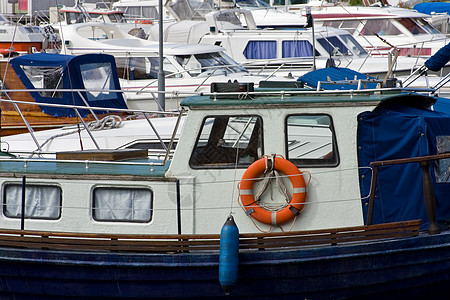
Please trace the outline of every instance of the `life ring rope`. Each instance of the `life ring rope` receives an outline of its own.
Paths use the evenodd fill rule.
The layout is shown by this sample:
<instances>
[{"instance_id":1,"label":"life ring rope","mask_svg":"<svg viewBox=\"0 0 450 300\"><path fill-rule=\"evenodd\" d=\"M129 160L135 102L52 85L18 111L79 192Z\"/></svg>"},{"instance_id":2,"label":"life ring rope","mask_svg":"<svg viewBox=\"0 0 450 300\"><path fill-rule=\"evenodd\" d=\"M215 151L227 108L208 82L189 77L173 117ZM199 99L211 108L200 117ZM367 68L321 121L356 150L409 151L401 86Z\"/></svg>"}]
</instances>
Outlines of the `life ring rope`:
<instances>
[{"instance_id":1,"label":"life ring rope","mask_svg":"<svg viewBox=\"0 0 450 300\"><path fill-rule=\"evenodd\" d=\"M245 172L238 187L240 199L246 214L263 223L270 225L280 225L292 219L296 219L297 215L304 209L306 197L306 184L302 172L293 164L279 155L275 155L272 157L265 156L252 164L249 167ZM264 206L259 200L273 177L266 178L270 172L274 172L281 193L285 196L286 202L281 206L277 208ZM288 192L286 187L282 182L279 172L284 173L289 179L293 187L292 192L292 197ZM265 176L264 188L254 197L254 190L253 186L256 182L261 180L261 174Z\"/></svg>"}]
</instances>

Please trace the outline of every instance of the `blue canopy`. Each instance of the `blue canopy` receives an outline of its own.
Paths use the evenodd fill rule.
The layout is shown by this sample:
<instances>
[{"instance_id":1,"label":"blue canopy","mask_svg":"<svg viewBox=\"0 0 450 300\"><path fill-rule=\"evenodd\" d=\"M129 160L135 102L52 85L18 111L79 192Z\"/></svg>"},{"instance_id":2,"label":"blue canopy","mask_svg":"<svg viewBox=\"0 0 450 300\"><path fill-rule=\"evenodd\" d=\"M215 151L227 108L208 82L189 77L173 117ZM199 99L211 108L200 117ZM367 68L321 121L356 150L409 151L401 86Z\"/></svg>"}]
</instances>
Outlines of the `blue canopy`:
<instances>
[{"instance_id":1,"label":"blue canopy","mask_svg":"<svg viewBox=\"0 0 450 300\"><path fill-rule=\"evenodd\" d=\"M358 149L358 163L360 168L360 189L362 198L370 194L371 171L363 167L368 167L372 161L406 158L450 152L450 115L428 109L428 107L437 99L419 95L404 95L406 96L395 97L383 103L373 111L361 113L358 117L357 145ZM408 164L384 166L379 168L378 181L373 219L374 223L378 223L416 219L422 219L422 229L428 229L428 223L423 196L422 173L418 162ZM450 160L442 160L438 162L432 162L430 174L432 179L437 203L437 222L448 222L450 218L450 202L447 197L450 193L450 182L447 170L450 165ZM364 217L367 218L369 198L363 198L363 206Z\"/></svg>"},{"instance_id":2,"label":"blue canopy","mask_svg":"<svg viewBox=\"0 0 450 300\"><path fill-rule=\"evenodd\" d=\"M44 53L36 53L17 57L11 60L10 62L15 71L36 102L41 103L46 103L70 105L99 107L118 108L127 108L122 93L112 92L108 92L111 90L120 90L120 86L115 61L113 56L105 54L87 54L78 56ZM77 115L74 110L70 108L62 108L41 106L42 112L55 116L73 117ZM75 91L58 92L57 89L65 89L70 90L85 89L90 91L81 92L81 95ZM79 110L83 117L90 113L88 110ZM48 89L48 91L31 91L36 89ZM107 113L104 110L100 113Z\"/></svg>"},{"instance_id":3,"label":"blue canopy","mask_svg":"<svg viewBox=\"0 0 450 300\"><path fill-rule=\"evenodd\" d=\"M428 3L424 2L422 3L416 4L413 8L413 9L418 11L418 12L426 14L437 13L450 13L450 3L442 2L434 2Z\"/></svg>"},{"instance_id":4,"label":"blue canopy","mask_svg":"<svg viewBox=\"0 0 450 300\"><path fill-rule=\"evenodd\" d=\"M328 79L332 82L335 81L353 80L364 79L362 80L370 79L374 80L376 77L371 77L353 70L346 68L329 67L331 68L324 68L309 72L298 78L297 80L304 83L313 88L317 88L318 82L321 81L321 88L327 90L357 90L357 84L347 84L337 85L333 83L327 83ZM377 83L367 83L367 88L372 89L377 87Z\"/></svg>"},{"instance_id":5,"label":"blue canopy","mask_svg":"<svg viewBox=\"0 0 450 300\"><path fill-rule=\"evenodd\" d=\"M429 69L433 71L438 71L447 64L447 63L450 59L450 43L440 49L432 56L425 62L425 66Z\"/></svg>"}]
</instances>

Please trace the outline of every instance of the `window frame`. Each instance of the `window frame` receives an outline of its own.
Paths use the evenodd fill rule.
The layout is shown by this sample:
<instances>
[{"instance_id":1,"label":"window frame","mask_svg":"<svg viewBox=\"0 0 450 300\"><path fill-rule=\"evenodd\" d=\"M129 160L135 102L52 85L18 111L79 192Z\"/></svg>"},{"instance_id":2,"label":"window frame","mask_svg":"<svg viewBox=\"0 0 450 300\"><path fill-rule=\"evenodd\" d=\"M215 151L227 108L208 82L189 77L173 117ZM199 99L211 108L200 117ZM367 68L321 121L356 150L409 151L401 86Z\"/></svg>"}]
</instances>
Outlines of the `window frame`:
<instances>
[{"instance_id":1,"label":"window frame","mask_svg":"<svg viewBox=\"0 0 450 300\"><path fill-rule=\"evenodd\" d=\"M31 183L25 183L25 192L27 187L33 186L48 187L52 187L56 188L59 192L59 202L58 217L45 217L27 216L25 212L24 219L41 220L52 220L50 221L59 220L62 218L62 212L63 192L61 186L54 184L48 183L43 183L35 182ZM21 219L21 216L10 216L6 214L7 206L7 200L6 193L8 185L14 186L18 186L22 189L22 182L4 182L2 185L2 206L3 204L2 215L9 219ZM20 198L18 206L23 206Z\"/></svg>"},{"instance_id":2,"label":"window frame","mask_svg":"<svg viewBox=\"0 0 450 300\"><path fill-rule=\"evenodd\" d=\"M98 185L94 185L91 190L91 202L90 213L92 218L95 222L104 223L110 222L119 223L131 223L135 224L136 223L147 224L152 222L153 218L154 204L153 206L154 200L154 194L153 189L147 186L120 186ZM96 208L95 203L96 203L95 192L98 189L106 189L115 190L119 189L126 190L148 190L150 193L150 208L149 206L150 215L148 220L137 220L115 219L101 219L96 216L95 212Z\"/></svg>"},{"instance_id":3,"label":"window frame","mask_svg":"<svg viewBox=\"0 0 450 300\"><path fill-rule=\"evenodd\" d=\"M263 129L264 125L262 116L257 114L247 114L243 115L208 115L203 118L201 125L196 138L194 146L193 146L189 160L189 164L190 168L195 169L231 169L235 168L242 169L248 168L253 162L245 163L237 163L239 164L231 163L224 163L208 164L198 165L194 164L194 159L197 154L195 153L197 149L204 126L207 120L213 118L215 119L219 117L226 117L230 118L232 117L236 118L241 117L257 117L260 121L260 132L259 134L261 139L260 144L261 142L261 155L265 154L264 153L264 131ZM259 159L260 157L256 158ZM208 138L209 141L209 135Z\"/></svg>"},{"instance_id":4,"label":"window frame","mask_svg":"<svg viewBox=\"0 0 450 300\"><path fill-rule=\"evenodd\" d=\"M323 168L338 167L340 164L340 158L338 146L336 133L332 116L330 114L322 113L295 113L286 115L284 122L285 151L285 155L286 159L290 161L295 165L300 168L306 167ZM295 116L319 116L328 117L330 122L329 128L332 134L331 138L332 146L332 150L335 155L333 160L329 159L295 159L289 157L289 151L288 147L289 143L288 133L289 135L288 126L288 119ZM310 160L312 163L306 163L304 162Z\"/></svg>"}]
</instances>

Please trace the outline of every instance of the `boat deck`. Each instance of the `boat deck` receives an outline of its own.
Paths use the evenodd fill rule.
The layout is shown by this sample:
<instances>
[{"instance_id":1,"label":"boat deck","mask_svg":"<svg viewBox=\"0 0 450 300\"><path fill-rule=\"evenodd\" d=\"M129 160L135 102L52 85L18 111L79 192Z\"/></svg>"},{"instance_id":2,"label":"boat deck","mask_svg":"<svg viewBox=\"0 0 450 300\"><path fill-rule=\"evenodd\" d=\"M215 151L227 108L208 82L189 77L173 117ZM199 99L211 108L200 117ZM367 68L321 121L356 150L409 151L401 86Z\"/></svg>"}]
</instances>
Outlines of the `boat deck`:
<instances>
[{"instance_id":1,"label":"boat deck","mask_svg":"<svg viewBox=\"0 0 450 300\"><path fill-rule=\"evenodd\" d=\"M0 159L0 174L9 174L9 176L19 176L36 174L41 177L47 175L52 177L76 175L76 176L85 175L87 176L92 175L144 177L158 178L159 177L163 178L170 165L170 160L166 164L162 166L163 161L147 159L134 159L118 161L88 161L62 160L48 159L44 160L40 159L9 159ZM83 178L83 176L78 178Z\"/></svg>"}]
</instances>

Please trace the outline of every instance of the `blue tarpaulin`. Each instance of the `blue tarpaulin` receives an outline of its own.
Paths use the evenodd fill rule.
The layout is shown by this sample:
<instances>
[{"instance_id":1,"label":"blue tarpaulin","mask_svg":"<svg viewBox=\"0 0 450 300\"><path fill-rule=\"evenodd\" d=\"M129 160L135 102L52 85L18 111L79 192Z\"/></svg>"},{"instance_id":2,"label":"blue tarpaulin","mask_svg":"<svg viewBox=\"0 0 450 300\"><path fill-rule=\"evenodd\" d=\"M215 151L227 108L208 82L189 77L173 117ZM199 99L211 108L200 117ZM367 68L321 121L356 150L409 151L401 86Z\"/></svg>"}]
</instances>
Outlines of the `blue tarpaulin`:
<instances>
[{"instance_id":1,"label":"blue tarpaulin","mask_svg":"<svg viewBox=\"0 0 450 300\"><path fill-rule=\"evenodd\" d=\"M371 79L375 79L374 77L370 77L366 75L350 69L346 68L331 67L329 68L324 68L309 72L298 78L297 80L304 83L313 88L317 88L318 82L321 81L321 88L327 90L357 90L357 84L346 84L338 85L325 82L329 80L332 82L336 81L353 80L364 79L362 80ZM377 83L368 83L366 88L376 88Z\"/></svg>"},{"instance_id":2,"label":"blue tarpaulin","mask_svg":"<svg viewBox=\"0 0 450 300\"><path fill-rule=\"evenodd\" d=\"M435 100L429 97L416 95L412 97L405 97L405 101L399 104L394 101L386 102L370 112L363 112L358 117L358 130L357 135L359 167L368 167L372 161L388 160L438 154L438 148L440 149L439 153L450 151L450 115L425 108ZM428 229L428 223L423 196L422 173L418 162L399 165L381 166L379 170L373 219L374 224L386 222L416 219L422 219L422 229ZM437 203L437 222L448 222L450 218L450 202L447 197L450 193L450 181L446 172L450 164L450 160L442 160L438 163L432 162L430 174L432 179ZM369 195L370 190L371 172L368 168L360 168L360 188L362 197ZM367 218L369 198L363 198L363 207L364 217ZM417 103L425 103L421 106Z\"/></svg>"},{"instance_id":3,"label":"blue tarpaulin","mask_svg":"<svg viewBox=\"0 0 450 300\"><path fill-rule=\"evenodd\" d=\"M120 90L120 86L115 61L113 56L105 54L87 54L78 56L44 53L36 53L17 57L11 60L10 62L15 71L36 102L69 105L86 106L85 100L89 106L96 107L121 108L127 108L122 93L112 92L108 92L111 90ZM60 116L73 117L77 115L73 109L41 106L42 112L55 116ZM81 92L81 96L75 91L71 91L77 89L89 89L92 91L85 91ZM83 118L90 112L86 110L79 110ZM50 89L59 89L72 90L63 92L54 91L50 91ZM48 91L32 91L36 89L49 89Z\"/></svg>"},{"instance_id":4,"label":"blue tarpaulin","mask_svg":"<svg viewBox=\"0 0 450 300\"><path fill-rule=\"evenodd\" d=\"M438 71L447 64L447 63L450 59L450 43L440 49L432 56L425 62L425 66L429 69L433 71Z\"/></svg>"},{"instance_id":5,"label":"blue tarpaulin","mask_svg":"<svg viewBox=\"0 0 450 300\"><path fill-rule=\"evenodd\" d=\"M422 2L424 3L419 3L414 6L413 9L418 11L418 12L426 14L437 13L450 13L450 3L442 2L432 2L426 3L428 2Z\"/></svg>"}]
</instances>

